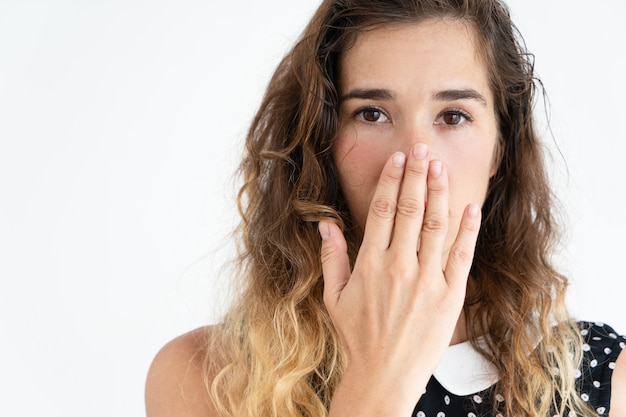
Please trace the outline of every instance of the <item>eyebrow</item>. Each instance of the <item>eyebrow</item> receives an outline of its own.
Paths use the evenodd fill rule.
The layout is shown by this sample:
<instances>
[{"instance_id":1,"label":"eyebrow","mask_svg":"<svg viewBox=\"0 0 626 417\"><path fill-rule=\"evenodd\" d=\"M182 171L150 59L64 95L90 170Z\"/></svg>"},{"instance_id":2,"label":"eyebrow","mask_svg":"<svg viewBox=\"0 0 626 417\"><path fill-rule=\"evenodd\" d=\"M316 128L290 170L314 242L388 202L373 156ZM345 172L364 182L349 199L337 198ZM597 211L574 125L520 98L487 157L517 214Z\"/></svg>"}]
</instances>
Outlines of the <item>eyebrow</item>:
<instances>
[{"instance_id":1,"label":"eyebrow","mask_svg":"<svg viewBox=\"0 0 626 417\"><path fill-rule=\"evenodd\" d=\"M452 101L468 99L472 99L480 102L483 106L487 106L487 101L485 97L477 91L473 89L451 89L447 90L443 90L436 93L433 96L434 99L440 101Z\"/></svg>"},{"instance_id":2,"label":"eyebrow","mask_svg":"<svg viewBox=\"0 0 626 417\"><path fill-rule=\"evenodd\" d=\"M384 89L362 89L358 88L352 90L348 93L340 98L341 101L352 99L379 100L393 100L394 96L390 90Z\"/></svg>"},{"instance_id":3,"label":"eyebrow","mask_svg":"<svg viewBox=\"0 0 626 417\"><path fill-rule=\"evenodd\" d=\"M471 99L478 101L484 106L487 106L487 101L485 97L476 90L467 88L469 89L451 89L439 91L433 95L433 98L438 101L451 101ZM370 89L358 88L352 90L340 98L340 101L353 99L376 100L393 100L395 97L391 91L387 89Z\"/></svg>"}]
</instances>

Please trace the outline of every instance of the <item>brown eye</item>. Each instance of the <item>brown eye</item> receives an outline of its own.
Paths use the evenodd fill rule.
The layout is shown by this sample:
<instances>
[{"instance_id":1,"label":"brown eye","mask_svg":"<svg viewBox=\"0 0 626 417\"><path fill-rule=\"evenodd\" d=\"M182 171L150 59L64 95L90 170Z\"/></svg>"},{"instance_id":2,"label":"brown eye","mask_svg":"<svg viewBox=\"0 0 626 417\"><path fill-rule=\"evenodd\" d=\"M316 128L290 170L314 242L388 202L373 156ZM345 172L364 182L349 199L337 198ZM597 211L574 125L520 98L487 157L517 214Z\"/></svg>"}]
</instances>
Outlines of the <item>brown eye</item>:
<instances>
[{"instance_id":1,"label":"brown eye","mask_svg":"<svg viewBox=\"0 0 626 417\"><path fill-rule=\"evenodd\" d=\"M372 122L377 122L381 117L381 112L377 110L373 109L367 109L362 112L363 117L365 121Z\"/></svg>"},{"instance_id":2,"label":"brown eye","mask_svg":"<svg viewBox=\"0 0 626 417\"><path fill-rule=\"evenodd\" d=\"M463 121L463 117L461 114L455 113L447 113L443 115L443 120L445 124L451 125L455 125L459 124Z\"/></svg>"},{"instance_id":3,"label":"brown eye","mask_svg":"<svg viewBox=\"0 0 626 417\"><path fill-rule=\"evenodd\" d=\"M459 127L464 125L468 122L472 122L473 118L466 112L460 109L452 109L444 111L440 114L434 124L452 127Z\"/></svg>"},{"instance_id":4,"label":"brown eye","mask_svg":"<svg viewBox=\"0 0 626 417\"><path fill-rule=\"evenodd\" d=\"M359 120L369 123L375 123L377 124L382 123L386 123L390 121L384 111L379 109L375 107L365 107L356 111L354 115Z\"/></svg>"}]
</instances>

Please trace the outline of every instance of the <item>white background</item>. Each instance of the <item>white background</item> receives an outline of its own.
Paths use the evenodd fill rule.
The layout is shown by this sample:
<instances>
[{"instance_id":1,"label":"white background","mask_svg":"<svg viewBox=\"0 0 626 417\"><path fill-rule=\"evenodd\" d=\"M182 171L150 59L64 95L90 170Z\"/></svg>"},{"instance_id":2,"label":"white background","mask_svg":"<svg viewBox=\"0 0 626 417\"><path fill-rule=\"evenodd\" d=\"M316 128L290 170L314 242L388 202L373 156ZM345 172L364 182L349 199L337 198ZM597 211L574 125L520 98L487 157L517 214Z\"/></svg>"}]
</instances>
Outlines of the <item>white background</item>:
<instances>
[{"instance_id":1,"label":"white background","mask_svg":"<svg viewBox=\"0 0 626 417\"><path fill-rule=\"evenodd\" d=\"M0 5L0 416L130 416L143 414L143 386L147 368L156 351L173 336L215 320L226 299L223 290L229 274L219 270L233 249L228 234L236 219L234 171L240 155L242 139L271 72L317 6L317 0L274 0L261 2L110 0L1 0ZM567 240L559 264L573 281L572 308L580 318L605 321L625 333L624 294L625 228L623 219L626 143L624 108L626 63L626 4L623 0L585 1L511 0L512 13L536 58L536 68L549 93L553 134L564 158L555 153L552 165L558 193L568 214Z\"/></svg>"}]
</instances>

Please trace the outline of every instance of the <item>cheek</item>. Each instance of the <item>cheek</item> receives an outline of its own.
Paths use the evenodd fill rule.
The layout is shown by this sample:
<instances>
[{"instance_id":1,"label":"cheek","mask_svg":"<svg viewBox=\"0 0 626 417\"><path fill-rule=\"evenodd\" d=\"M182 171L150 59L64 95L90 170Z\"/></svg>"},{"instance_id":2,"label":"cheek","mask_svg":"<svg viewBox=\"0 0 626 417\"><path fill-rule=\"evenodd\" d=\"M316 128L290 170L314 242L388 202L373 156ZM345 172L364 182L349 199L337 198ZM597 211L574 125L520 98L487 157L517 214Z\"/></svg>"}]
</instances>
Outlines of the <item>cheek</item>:
<instances>
[{"instance_id":1,"label":"cheek","mask_svg":"<svg viewBox=\"0 0 626 417\"><path fill-rule=\"evenodd\" d=\"M378 138L372 138L368 135L358 135L357 132L350 129L345 129L337 138L334 147L333 154L334 162L338 169L342 186L353 188L356 187L368 187L375 186L381 173L387 158L392 152L384 146L385 141Z\"/></svg>"},{"instance_id":2,"label":"cheek","mask_svg":"<svg viewBox=\"0 0 626 417\"><path fill-rule=\"evenodd\" d=\"M454 211L462 211L468 203L477 203L482 204L486 196L487 189L492 172L493 164L492 148L487 146L482 149L478 149L474 152L466 152L456 155L452 155L446 165L448 169L451 202L456 207L451 207Z\"/></svg>"},{"instance_id":3,"label":"cheek","mask_svg":"<svg viewBox=\"0 0 626 417\"><path fill-rule=\"evenodd\" d=\"M355 145L347 149L339 149L335 156L335 162L338 168L342 185L349 187L366 187L376 182L386 161L365 146L359 145Z\"/></svg>"},{"instance_id":4,"label":"cheek","mask_svg":"<svg viewBox=\"0 0 626 417\"><path fill-rule=\"evenodd\" d=\"M376 141L358 140L355 135L344 135L338 137L333 150L333 157L339 176L339 180L349 209L354 219L360 227L364 227L365 220L371 199L376 188L380 174L388 157L387 152Z\"/></svg>"}]
</instances>

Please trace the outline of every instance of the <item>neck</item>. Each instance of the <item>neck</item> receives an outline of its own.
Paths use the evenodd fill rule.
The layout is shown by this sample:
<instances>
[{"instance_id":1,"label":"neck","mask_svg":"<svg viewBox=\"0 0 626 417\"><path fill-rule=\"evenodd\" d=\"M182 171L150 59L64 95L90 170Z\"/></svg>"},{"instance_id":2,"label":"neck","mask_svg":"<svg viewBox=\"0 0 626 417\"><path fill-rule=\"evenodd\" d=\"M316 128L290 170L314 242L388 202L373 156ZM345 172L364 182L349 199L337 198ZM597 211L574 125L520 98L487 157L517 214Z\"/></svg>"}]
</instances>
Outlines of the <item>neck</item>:
<instances>
[{"instance_id":1,"label":"neck","mask_svg":"<svg viewBox=\"0 0 626 417\"><path fill-rule=\"evenodd\" d=\"M450 344L451 346L457 344L462 343L468 340L467 328L465 320L465 313L463 309L459 316Z\"/></svg>"}]
</instances>

